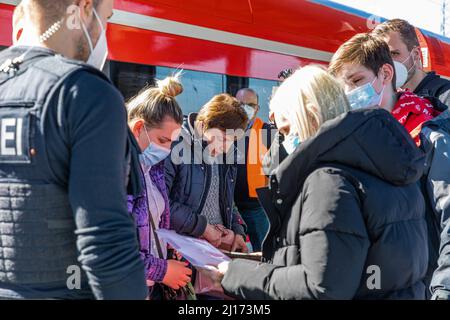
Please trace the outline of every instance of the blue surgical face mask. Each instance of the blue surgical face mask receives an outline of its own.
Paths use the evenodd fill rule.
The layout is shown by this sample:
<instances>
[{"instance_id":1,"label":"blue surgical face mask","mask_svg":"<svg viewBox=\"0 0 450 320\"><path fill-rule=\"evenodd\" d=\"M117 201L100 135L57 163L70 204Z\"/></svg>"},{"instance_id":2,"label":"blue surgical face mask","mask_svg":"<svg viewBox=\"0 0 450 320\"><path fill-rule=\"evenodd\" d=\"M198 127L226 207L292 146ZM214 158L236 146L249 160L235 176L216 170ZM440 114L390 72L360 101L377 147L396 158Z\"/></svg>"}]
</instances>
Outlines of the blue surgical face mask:
<instances>
[{"instance_id":1,"label":"blue surgical face mask","mask_svg":"<svg viewBox=\"0 0 450 320\"><path fill-rule=\"evenodd\" d=\"M159 163L165 159L170 155L171 151L171 150L158 145L152 142L151 141L148 135L148 133L146 128L144 125L144 129L146 133L148 141L150 142L149 146L144 150L140 156L140 160L141 164L147 167L150 167L155 165Z\"/></svg>"},{"instance_id":2,"label":"blue surgical face mask","mask_svg":"<svg viewBox=\"0 0 450 320\"><path fill-rule=\"evenodd\" d=\"M285 137L284 141L282 144L284 148L288 154L292 154L300 144L300 140L298 136L295 134L291 134L286 136Z\"/></svg>"},{"instance_id":3,"label":"blue surgical face mask","mask_svg":"<svg viewBox=\"0 0 450 320\"><path fill-rule=\"evenodd\" d=\"M383 95L385 89L384 85L381 93L377 93L373 85L377 78L377 76L373 81L357 88L347 93L347 97L350 104L351 109L354 110L375 106L379 106L381 104Z\"/></svg>"}]
</instances>

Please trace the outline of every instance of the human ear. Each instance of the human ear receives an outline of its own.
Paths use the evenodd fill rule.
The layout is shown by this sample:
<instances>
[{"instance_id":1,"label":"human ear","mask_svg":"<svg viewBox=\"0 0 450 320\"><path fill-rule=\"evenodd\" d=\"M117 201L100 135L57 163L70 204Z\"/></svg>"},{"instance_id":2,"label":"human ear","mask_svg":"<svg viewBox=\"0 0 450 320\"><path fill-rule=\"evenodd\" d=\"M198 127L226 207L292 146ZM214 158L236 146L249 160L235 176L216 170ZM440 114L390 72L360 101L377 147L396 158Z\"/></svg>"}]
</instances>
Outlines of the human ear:
<instances>
[{"instance_id":1,"label":"human ear","mask_svg":"<svg viewBox=\"0 0 450 320\"><path fill-rule=\"evenodd\" d=\"M136 139L137 138L140 136L142 130L145 123L146 122L142 119L138 119L136 120L130 124L130 128L132 132Z\"/></svg>"},{"instance_id":2,"label":"human ear","mask_svg":"<svg viewBox=\"0 0 450 320\"><path fill-rule=\"evenodd\" d=\"M395 71L393 66L389 64L385 64L382 69L383 75L383 84L385 85L393 81Z\"/></svg>"}]
</instances>

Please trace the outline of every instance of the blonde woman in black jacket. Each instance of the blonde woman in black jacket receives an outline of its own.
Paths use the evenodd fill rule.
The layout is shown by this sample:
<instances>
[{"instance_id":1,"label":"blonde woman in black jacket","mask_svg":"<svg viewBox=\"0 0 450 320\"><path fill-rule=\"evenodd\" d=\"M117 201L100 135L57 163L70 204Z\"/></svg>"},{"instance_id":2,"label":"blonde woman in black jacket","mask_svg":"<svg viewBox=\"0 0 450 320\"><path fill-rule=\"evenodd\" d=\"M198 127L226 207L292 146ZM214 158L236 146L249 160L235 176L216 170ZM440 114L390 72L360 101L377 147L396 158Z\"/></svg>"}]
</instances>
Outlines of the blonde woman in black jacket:
<instances>
[{"instance_id":1,"label":"blonde woman in black jacket","mask_svg":"<svg viewBox=\"0 0 450 320\"><path fill-rule=\"evenodd\" d=\"M240 299L424 299L425 288L423 281L428 263L427 228L424 216L424 199L416 183L423 171L424 156L401 125L386 111L379 109L368 109L348 112L349 108L345 95L339 84L322 69L315 67L304 67L284 82L273 98L271 106L279 130L285 137L284 147L290 154L273 173L269 188L259 190L259 198L269 217L271 227L263 245L263 262L236 260L220 266L223 277L221 284L226 294Z\"/></svg>"}]
</instances>

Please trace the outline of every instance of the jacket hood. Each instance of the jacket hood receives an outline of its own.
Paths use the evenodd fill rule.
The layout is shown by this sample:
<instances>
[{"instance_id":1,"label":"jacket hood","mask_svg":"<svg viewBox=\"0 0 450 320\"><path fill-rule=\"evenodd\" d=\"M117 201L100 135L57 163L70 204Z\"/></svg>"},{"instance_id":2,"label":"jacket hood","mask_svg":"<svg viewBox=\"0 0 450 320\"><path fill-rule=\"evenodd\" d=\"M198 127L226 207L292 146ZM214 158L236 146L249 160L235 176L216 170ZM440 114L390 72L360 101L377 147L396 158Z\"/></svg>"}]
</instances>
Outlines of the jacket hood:
<instances>
[{"instance_id":1,"label":"jacket hood","mask_svg":"<svg viewBox=\"0 0 450 320\"><path fill-rule=\"evenodd\" d=\"M190 140L189 143L190 143L197 138L195 133L194 124L197 117L197 113L191 113L186 116L184 116L183 123L181 128L181 132L180 137L181 137L185 140Z\"/></svg>"},{"instance_id":2,"label":"jacket hood","mask_svg":"<svg viewBox=\"0 0 450 320\"><path fill-rule=\"evenodd\" d=\"M311 172L321 164L332 163L348 166L368 173L392 184L400 186L415 183L423 175L425 155L416 145L402 125L384 109L374 108L352 111L325 123L316 135L302 143L293 154L286 158L274 172L275 179L271 179L272 188L276 188L278 196L290 203L297 196L301 189L304 181ZM295 187L297 192L293 192Z\"/></svg>"}]
</instances>

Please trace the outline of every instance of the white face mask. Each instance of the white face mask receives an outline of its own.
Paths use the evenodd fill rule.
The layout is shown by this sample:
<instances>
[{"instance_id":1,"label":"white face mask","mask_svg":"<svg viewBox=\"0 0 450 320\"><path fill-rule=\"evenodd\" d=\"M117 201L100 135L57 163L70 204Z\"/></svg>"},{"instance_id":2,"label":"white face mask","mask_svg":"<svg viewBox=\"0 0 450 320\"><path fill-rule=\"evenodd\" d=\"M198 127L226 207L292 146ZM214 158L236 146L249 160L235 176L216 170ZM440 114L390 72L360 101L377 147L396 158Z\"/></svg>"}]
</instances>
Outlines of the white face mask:
<instances>
[{"instance_id":1,"label":"white face mask","mask_svg":"<svg viewBox=\"0 0 450 320\"><path fill-rule=\"evenodd\" d=\"M87 39L90 49L90 55L87 63L100 70L102 70L106 61L108 54L107 40L106 35L106 31L99 16L94 7L93 12L97 20L97 21L101 28L101 33L96 45L94 49L93 43L91 38L84 23L80 18L82 28Z\"/></svg>"},{"instance_id":2,"label":"white face mask","mask_svg":"<svg viewBox=\"0 0 450 320\"><path fill-rule=\"evenodd\" d=\"M394 62L396 77L396 88L400 88L405 84L408 77L408 72L406 66L402 63L395 61Z\"/></svg>"},{"instance_id":3,"label":"white face mask","mask_svg":"<svg viewBox=\"0 0 450 320\"><path fill-rule=\"evenodd\" d=\"M413 75L414 74L410 72L416 67L416 60L414 60L414 62L412 66L407 70L407 78L405 82L405 83L409 81L412 77ZM412 59L413 51L411 51L407 58L404 61L400 62L404 65L406 61L408 61L411 57ZM406 65L405 68L406 70Z\"/></svg>"},{"instance_id":4,"label":"white face mask","mask_svg":"<svg viewBox=\"0 0 450 320\"><path fill-rule=\"evenodd\" d=\"M252 120L255 115L256 111L254 110L256 109L250 106L245 104L244 103L243 107L248 117L249 122L251 120Z\"/></svg>"}]
</instances>

